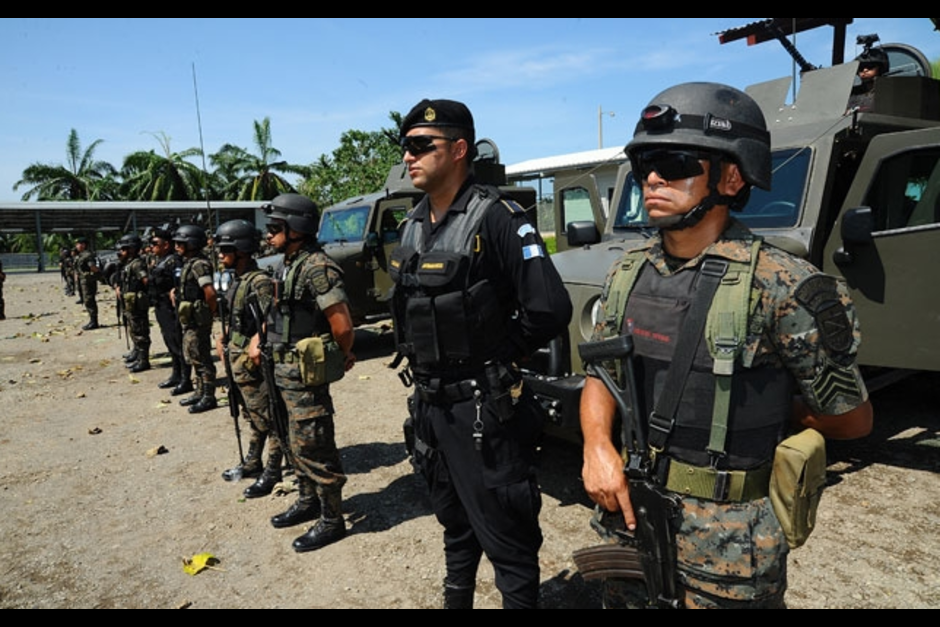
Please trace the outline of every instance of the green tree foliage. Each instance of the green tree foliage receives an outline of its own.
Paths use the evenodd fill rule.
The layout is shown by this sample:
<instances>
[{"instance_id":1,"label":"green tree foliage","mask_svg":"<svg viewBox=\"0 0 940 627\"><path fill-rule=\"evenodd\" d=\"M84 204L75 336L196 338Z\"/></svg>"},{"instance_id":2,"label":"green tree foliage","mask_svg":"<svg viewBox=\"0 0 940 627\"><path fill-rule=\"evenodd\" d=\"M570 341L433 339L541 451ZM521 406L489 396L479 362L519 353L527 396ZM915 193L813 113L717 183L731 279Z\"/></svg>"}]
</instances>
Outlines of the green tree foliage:
<instances>
[{"instance_id":1,"label":"green tree foliage","mask_svg":"<svg viewBox=\"0 0 940 627\"><path fill-rule=\"evenodd\" d=\"M201 156L201 149L193 148L175 154L170 147L170 138L162 133L153 135L161 144L164 154L158 154L152 150L145 152L136 152L126 157L121 172L122 179L121 192L124 199L136 201L178 201L199 199L203 197L204 177L202 170L187 159Z\"/></svg>"},{"instance_id":2,"label":"green tree foliage","mask_svg":"<svg viewBox=\"0 0 940 627\"><path fill-rule=\"evenodd\" d=\"M282 153L273 147L270 118L265 118L262 122L254 121L254 141L258 154L253 154L245 149L229 144L224 145L216 154L209 156L213 166L224 173L225 183L223 194L226 199L240 201L253 201L270 200L282 193L296 192L295 187L284 178L283 174L294 174L304 178L311 172L308 167L290 164L281 159Z\"/></svg>"},{"instance_id":3,"label":"green tree foliage","mask_svg":"<svg viewBox=\"0 0 940 627\"><path fill-rule=\"evenodd\" d=\"M40 201L102 201L113 200L117 190L116 171L112 165L106 162L94 160L94 151L104 140L96 140L83 152L77 131L72 129L67 141L66 152L67 166L35 163L24 170L22 179L13 186L14 192L25 185L30 187L22 197L23 202L33 199Z\"/></svg>"},{"instance_id":4,"label":"green tree foliage","mask_svg":"<svg viewBox=\"0 0 940 627\"><path fill-rule=\"evenodd\" d=\"M381 189L386 181L390 168L402 159L401 151L397 141L401 125L402 117L400 113L392 112L389 117L396 127L375 132L351 130L342 135L339 147L330 156L324 155L312 166L310 175L300 186L300 192L310 197L323 208L351 197L372 193Z\"/></svg>"}]
</instances>

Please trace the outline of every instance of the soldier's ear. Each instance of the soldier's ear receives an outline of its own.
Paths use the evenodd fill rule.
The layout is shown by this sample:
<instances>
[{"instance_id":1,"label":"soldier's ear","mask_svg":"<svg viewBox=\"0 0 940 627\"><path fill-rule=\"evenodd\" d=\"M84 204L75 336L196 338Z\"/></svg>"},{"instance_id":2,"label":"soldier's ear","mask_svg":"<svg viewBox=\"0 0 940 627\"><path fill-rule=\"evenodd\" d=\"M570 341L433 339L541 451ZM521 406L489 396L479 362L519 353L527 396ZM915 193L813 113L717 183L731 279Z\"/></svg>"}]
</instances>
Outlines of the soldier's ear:
<instances>
[{"instance_id":1,"label":"soldier's ear","mask_svg":"<svg viewBox=\"0 0 940 627\"><path fill-rule=\"evenodd\" d=\"M736 163L724 163L722 167L722 175L718 190L721 194L729 196L736 196L747 184L742 175L740 169Z\"/></svg>"}]
</instances>

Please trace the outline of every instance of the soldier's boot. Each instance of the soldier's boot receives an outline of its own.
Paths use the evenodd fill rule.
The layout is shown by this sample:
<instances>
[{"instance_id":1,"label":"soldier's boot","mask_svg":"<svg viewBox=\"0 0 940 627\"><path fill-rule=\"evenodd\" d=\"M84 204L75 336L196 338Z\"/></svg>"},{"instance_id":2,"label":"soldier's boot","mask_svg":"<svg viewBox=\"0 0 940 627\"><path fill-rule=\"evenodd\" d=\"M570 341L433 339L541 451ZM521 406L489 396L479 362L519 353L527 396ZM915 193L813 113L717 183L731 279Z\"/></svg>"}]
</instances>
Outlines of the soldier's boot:
<instances>
[{"instance_id":1,"label":"soldier's boot","mask_svg":"<svg viewBox=\"0 0 940 627\"><path fill-rule=\"evenodd\" d=\"M139 356L139 351L135 346L130 352L123 355L123 360L124 358L125 363L133 363L137 361Z\"/></svg>"},{"instance_id":2,"label":"soldier's boot","mask_svg":"<svg viewBox=\"0 0 940 627\"><path fill-rule=\"evenodd\" d=\"M181 407L193 407L201 401L203 397L203 384L201 380L198 380L194 388L192 382L190 382L191 389L194 393L193 395L179 402Z\"/></svg>"},{"instance_id":3,"label":"soldier's boot","mask_svg":"<svg viewBox=\"0 0 940 627\"><path fill-rule=\"evenodd\" d=\"M86 331L94 330L99 328L98 320L96 315L91 316L89 323L81 328Z\"/></svg>"},{"instance_id":4,"label":"soldier's boot","mask_svg":"<svg viewBox=\"0 0 940 627\"><path fill-rule=\"evenodd\" d=\"M465 587L450 584L445 581L443 595L443 609L448 610L472 610L474 606L474 602L475 586Z\"/></svg>"},{"instance_id":5,"label":"soldier's boot","mask_svg":"<svg viewBox=\"0 0 940 627\"><path fill-rule=\"evenodd\" d=\"M222 473L222 478L227 482L236 482L244 478L258 478L262 473L263 468L261 457L267 435L253 430L247 454L243 461L233 468L226 470Z\"/></svg>"},{"instance_id":6,"label":"soldier's boot","mask_svg":"<svg viewBox=\"0 0 940 627\"><path fill-rule=\"evenodd\" d=\"M274 489L282 480L282 468L283 455L279 447L275 446L269 450L267 463L260 477L250 486L244 490L244 496L248 499L255 499L270 495Z\"/></svg>"},{"instance_id":7,"label":"soldier's boot","mask_svg":"<svg viewBox=\"0 0 940 627\"><path fill-rule=\"evenodd\" d=\"M197 403L189 407L189 414L199 414L214 410L218 408L218 403L215 394L215 386L213 385L203 383L201 397Z\"/></svg>"},{"instance_id":8,"label":"soldier's boot","mask_svg":"<svg viewBox=\"0 0 940 627\"><path fill-rule=\"evenodd\" d=\"M139 352L139 356L137 361L130 369L132 373L140 373L148 371L151 369L151 365L149 355L149 347L146 349L141 349Z\"/></svg>"},{"instance_id":9,"label":"soldier's boot","mask_svg":"<svg viewBox=\"0 0 940 627\"><path fill-rule=\"evenodd\" d=\"M287 528L318 519L321 514L321 504L316 492L315 486L311 480L298 476L299 490L299 496L297 501L285 512L271 518L271 525L277 529Z\"/></svg>"},{"instance_id":10,"label":"soldier's boot","mask_svg":"<svg viewBox=\"0 0 940 627\"><path fill-rule=\"evenodd\" d=\"M173 390L171 394L173 396L181 396L195 391L192 381L192 366L188 364L185 364L183 358L179 357L181 368L180 382Z\"/></svg>"},{"instance_id":11,"label":"soldier's boot","mask_svg":"<svg viewBox=\"0 0 940 627\"><path fill-rule=\"evenodd\" d=\"M301 553L316 551L339 541L346 537L347 531L344 517L342 513L340 492L336 491L322 497L321 502L322 513L320 518L314 526L305 534L294 540L292 547L296 552Z\"/></svg>"},{"instance_id":12,"label":"soldier's boot","mask_svg":"<svg viewBox=\"0 0 940 627\"><path fill-rule=\"evenodd\" d=\"M171 355L172 367L172 373L169 379L158 384L158 389L173 389L180 385L182 381L180 358Z\"/></svg>"}]
</instances>

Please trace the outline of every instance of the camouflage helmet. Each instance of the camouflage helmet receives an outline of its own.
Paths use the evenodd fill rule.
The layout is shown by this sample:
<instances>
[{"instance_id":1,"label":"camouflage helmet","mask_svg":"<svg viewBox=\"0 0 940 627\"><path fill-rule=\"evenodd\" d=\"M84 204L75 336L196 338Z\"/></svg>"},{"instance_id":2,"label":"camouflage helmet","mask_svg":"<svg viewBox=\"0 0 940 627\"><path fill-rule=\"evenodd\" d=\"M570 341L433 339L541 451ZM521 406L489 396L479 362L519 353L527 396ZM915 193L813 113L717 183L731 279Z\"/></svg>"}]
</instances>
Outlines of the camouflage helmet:
<instances>
[{"instance_id":1,"label":"camouflage helmet","mask_svg":"<svg viewBox=\"0 0 940 627\"><path fill-rule=\"evenodd\" d=\"M317 205L308 197L294 193L286 193L278 196L261 207L270 220L281 220L286 222L291 231L307 235L316 235L319 229L320 214Z\"/></svg>"},{"instance_id":2,"label":"camouflage helmet","mask_svg":"<svg viewBox=\"0 0 940 627\"><path fill-rule=\"evenodd\" d=\"M206 246L208 242L205 231L200 227L193 225L181 225L175 232L173 236L173 242L179 244L183 244L187 250L200 250Z\"/></svg>"},{"instance_id":3,"label":"camouflage helmet","mask_svg":"<svg viewBox=\"0 0 940 627\"><path fill-rule=\"evenodd\" d=\"M746 93L726 85L700 82L680 84L657 95L643 111L632 141L626 146L626 153L635 167L637 154L647 148L665 147L684 148L714 152L731 158L738 166L745 181L751 185L767 190L771 188L772 168L769 133L761 107Z\"/></svg>"},{"instance_id":4,"label":"camouflage helmet","mask_svg":"<svg viewBox=\"0 0 940 627\"><path fill-rule=\"evenodd\" d=\"M261 233L252 224L245 220L232 220L221 225L217 230L215 234L215 243L219 248L228 247L233 247L239 252L250 254L257 252L260 248Z\"/></svg>"},{"instance_id":5,"label":"camouflage helmet","mask_svg":"<svg viewBox=\"0 0 940 627\"><path fill-rule=\"evenodd\" d=\"M117 247L119 250L130 249L140 250L143 246L141 237L131 234L126 234L117 242Z\"/></svg>"}]
</instances>

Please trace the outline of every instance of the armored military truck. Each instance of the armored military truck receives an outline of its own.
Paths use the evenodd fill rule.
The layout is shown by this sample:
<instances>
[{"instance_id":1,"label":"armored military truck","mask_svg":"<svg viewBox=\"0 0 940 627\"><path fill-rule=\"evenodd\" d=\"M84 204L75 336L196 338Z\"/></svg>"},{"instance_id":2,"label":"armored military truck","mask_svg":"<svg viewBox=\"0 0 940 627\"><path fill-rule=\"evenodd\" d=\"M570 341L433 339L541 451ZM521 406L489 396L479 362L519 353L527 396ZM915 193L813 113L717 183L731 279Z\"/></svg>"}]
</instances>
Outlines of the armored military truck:
<instances>
[{"instance_id":1,"label":"armored military truck","mask_svg":"<svg viewBox=\"0 0 940 627\"><path fill-rule=\"evenodd\" d=\"M391 170L382 191L360 197L351 198L326 208L322 213L318 238L325 251L342 267L353 320L357 326L390 317L388 299L392 283L388 271L388 262L391 253L399 243L399 225L425 194L414 187L404 164L396 164ZM533 222L536 203L536 191L531 188L507 185L505 166L501 165L498 149L491 140L484 139L477 142L477 158L474 163L475 175L479 181L500 187L531 213Z\"/></svg>"},{"instance_id":2,"label":"armored military truck","mask_svg":"<svg viewBox=\"0 0 940 627\"><path fill-rule=\"evenodd\" d=\"M873 389L909 370L940 370L940 293L929 270L940 244L940 81L933 79L930 64L920 51L905 45L883 45L891 60L891 72L878 80L873 107L865 111L847 108L856 81L859 63L855 61L804 73L796 101L787 105L792 79L786 78L755 85L745 90L762 106L772 135L773 163L773 191L755 190L748 206L738 218L771 243L807 259L826 272L846 279L859 313L864 338L859 360ZM565 437L580 436L578 412L584 373L576 346L590 339L597 316L600 294L608 270L627 248L650 236L640 188L626 163L621 166L610 209L594 204L595 221L567 224L568 250L553 257L576 308L567 336L557 338L528 369L527 378L551 415L554 431ZM568 197L579 203L598 195L588 174L572 182L565 178L566 188L555 190L556 219L562 219Z\"/></svg>"}]
</instances>

